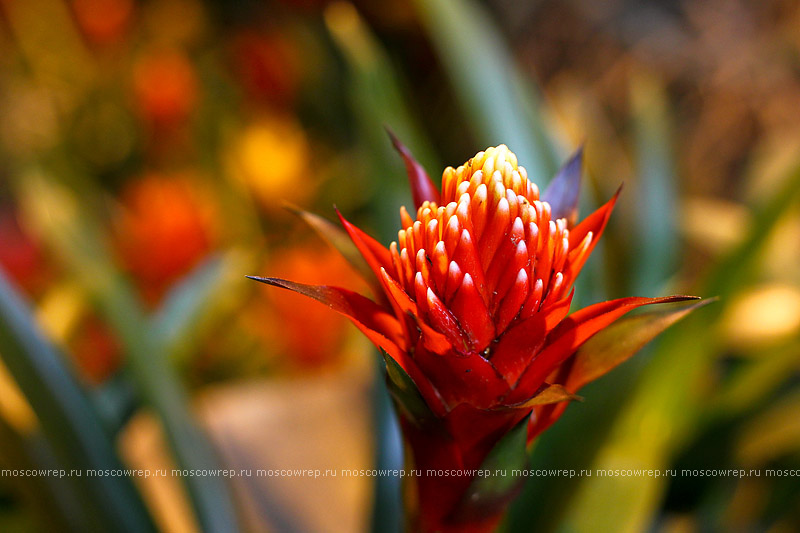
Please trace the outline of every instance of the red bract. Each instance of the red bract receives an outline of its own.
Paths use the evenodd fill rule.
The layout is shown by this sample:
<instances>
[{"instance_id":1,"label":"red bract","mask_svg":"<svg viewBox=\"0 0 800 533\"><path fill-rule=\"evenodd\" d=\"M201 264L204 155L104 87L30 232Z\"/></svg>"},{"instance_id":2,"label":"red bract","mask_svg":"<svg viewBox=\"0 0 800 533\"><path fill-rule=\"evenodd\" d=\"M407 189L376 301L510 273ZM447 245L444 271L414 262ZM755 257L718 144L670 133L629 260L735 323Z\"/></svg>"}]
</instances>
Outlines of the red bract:
<instances>
[{"instance_id":1,"label":"red bract","mask_svg":"<svg viewBox=\"0 0 800 533\"><path fill-rule=\"evenodd\" d=\"M422 531L487 531L496 527L504 507L519 486L514 480L490 486L472 472L505 456L505 448L519 441L524 466L524 445L557 419L578 388L609 370L633 353L623 346L618 354L576 359L575 354L587 340L631 310L644 305L694 299L683 295L660 298L624 298L595 304L568 314L573 295L573 284L605 228L619 194L575 226L582 154L578 152L565 166L542 196L506 145L484 150L456 169L449 167L443 172L441 193L434 187L423 169L400 143L393 139L406 164L416 206L415 217L401 207L402 228L388 249L340 216L343 227L367 264L377 293L377 302L338 287L314 287L273 278L256 279L302 293L349 317L386 354L389 382L416 474L411 482L412 529Z\"/></svg>"}]
</instances>

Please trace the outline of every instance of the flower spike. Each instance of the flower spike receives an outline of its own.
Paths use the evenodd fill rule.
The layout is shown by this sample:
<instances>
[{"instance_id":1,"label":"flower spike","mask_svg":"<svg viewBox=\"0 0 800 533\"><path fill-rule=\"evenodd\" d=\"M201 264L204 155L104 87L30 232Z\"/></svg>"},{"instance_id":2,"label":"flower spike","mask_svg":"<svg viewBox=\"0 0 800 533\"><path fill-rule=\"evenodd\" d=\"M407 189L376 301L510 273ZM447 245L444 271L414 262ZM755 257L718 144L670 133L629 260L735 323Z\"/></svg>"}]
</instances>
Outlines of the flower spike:
<instances>
[{"instance_id":1,"label":"flower spike","mask_svg":"<svg viewBox=\"0 0 800 533\"><path fill-rule=\"evenodd\" d=\"M402 227L388 249L339 215L342 226L367 266L354 256L353 247L340 247L378 280L378 302L337 287L312 287L274 278L253 278L309 296L347 316L387 357L388 382L412 460L419 472L464 471L507 465L522 470L527 460L525 445L556 421L581 387L622 362L663 329L705 302L691 302L661 313L642 313L630 320L621 317L639 307L691 300L695 297L627 298L597 303L569 314L576 279L607 225L619 193L581 222L576 224L583 149L579 148L542 194L505 144L483 150L457 168L447 167L442 174L441 195L405 147L389 132L392 142L406 163L416 211L400 210ZM431 532L493 532L523 479L483 480L471 476L451 477L424 474L410 481L418 507L410 510L411 531Z\"/></svg>"}]
</instances>

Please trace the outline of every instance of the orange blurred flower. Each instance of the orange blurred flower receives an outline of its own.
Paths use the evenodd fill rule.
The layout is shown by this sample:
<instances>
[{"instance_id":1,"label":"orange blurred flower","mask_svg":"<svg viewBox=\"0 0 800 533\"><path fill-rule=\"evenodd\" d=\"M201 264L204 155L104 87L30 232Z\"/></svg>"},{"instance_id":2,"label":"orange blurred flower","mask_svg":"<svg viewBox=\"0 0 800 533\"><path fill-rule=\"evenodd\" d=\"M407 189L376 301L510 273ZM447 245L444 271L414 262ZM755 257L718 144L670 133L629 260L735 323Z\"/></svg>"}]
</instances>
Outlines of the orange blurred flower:
<instances>
[{"instance_id":1,"label":"orange blurred flower","mask_svg":"<svg viewBox=\"0 0 800 533\"><path fill-rule=\"evenodd\" d=\"M119 40L130 24L134 8L133 0L73 0L72 7L77 23L89 40L99 44L108 44Z\"/></svg>"},{"instance_id":2,"label":"orange blurred flower","mask_svg":"<svg viewBox=\"0 0 800 533\"><path fill-rule=\"evenodd\" d=\"M122 358L122 352L120 344L107 324L94 315L85 316L78 325L69 342L71 355L81 374L92 384L100 384L110 377L120 366Z\"/></svg>"},{"instance_id":3,"label":"orange blurred flower","mask_svg":"<svg viewBox=\"0 0 800 533\"><path fill-rule=\"evenodd\" d=\"M194 108L198 95L198 86L193 66L185 55L175 50L170 50L150 53L139 59L133 70L133 89L137 107L144 118L157 128L168 128L179 124L187 120Z\"/></svg>"},{"instance_id":4,"label":"orange blurred flower","mask_svg":"<svg viewBox=\"0 0 800 533\"><path fill-rule=\"evenodd\" d=\"M278 33L262 34L246 31L235 37L231 47L233 69L250 97L256 100L263 100L272 105L286 106L292 103L297 89L299 61L292 42Z\"/></svg>"},{"instance_id":5,"label":"orange blurred flower","mask_svg":"<svg viewBox=\"0 0 800 533\"><path fill-rule=\"evenodd\" d=\"M266 342L289 368L308 370L333 365L342 360L343 343L347 334L346 319L333 313L305 297L289 292L261 294L255 302L255 308L243 315L247 325ZM320 283L333 281L349 284L357 283L357 278L349 265L335 252L328 247L322 248L316 245L297 247L276 253L265 267L272 272L313 283ZM313 334L309 333L309 324L313 324Z\"/></svg>"},{"instance_id":6,"label":"orange blurred flower","mask_svg":"<svg viewBox=\"0 0 800 533\"><path fill-rule=\"evenodd\" d=\"M13 210L0 208L0 265L9 277L25 291L30 294L34 293L41 288L47 276L47 268L40 245L20 227L16 214Z\"/></svg>"},{"instance_id":7,"label":"orange blurred flower","mask_svg":"<svg viewBox=\"0 0 800 533\"><path fill-rule=\"evenodd\" d=\"M215 206L210 197L187 175L164 176L152 174L128 184L121 196L122 208L115 232L118 248L124 264L139 284L145 298L151 304L157 302L172 283L185 274L212 250L216 239L217 215Z\"/></svg>"}]
</instances>

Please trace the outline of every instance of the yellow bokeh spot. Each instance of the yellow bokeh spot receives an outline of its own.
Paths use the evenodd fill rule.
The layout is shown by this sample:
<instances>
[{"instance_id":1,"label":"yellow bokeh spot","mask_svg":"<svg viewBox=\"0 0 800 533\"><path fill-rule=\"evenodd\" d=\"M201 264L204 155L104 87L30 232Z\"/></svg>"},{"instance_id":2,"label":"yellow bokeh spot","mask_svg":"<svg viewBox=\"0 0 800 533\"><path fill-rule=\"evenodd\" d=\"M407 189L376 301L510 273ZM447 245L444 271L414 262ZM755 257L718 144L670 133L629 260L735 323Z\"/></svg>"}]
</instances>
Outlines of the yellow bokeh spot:
<instances>
[{"instance_id":1,"label":"yellow bokeh spot","mask_svg":"<svg viewBox=\"0 0 800 533\"><path fill-rule=\"evenodd\" d=\"M18 432L23 435L28 435L32 433L38 424L37 418L30 405L5 366L0 359L0 416Z\"/></svg>"},{"instance_id":2,"label":"yellow bokeh spot","mask_svg":"<svg viewBox=\"0 0 800 533\"><path fill-rule=\"evenodd\" d=\"M289 119L271 119L254 123L243 131L233 150L233 173L244 182L263 206L269 209L280 208L285 200L297 201L306 197L310 191L308 174L309 148L306 136L300 125Z\"/></svg>"},{"instance_id":3,"label":"yellow bokeh spot","mask_svg":"<svg viewBox=\"0 0 800 533\"><path fill-rule=\"evenodd\" d=\"M788 284L769 284L754 289L732 303L730 310L725 317L724 328L727 338L734 344L747 343L747 344L764 342L792 335L800 329L800 290Z\"/></svg>"}]
</instances>

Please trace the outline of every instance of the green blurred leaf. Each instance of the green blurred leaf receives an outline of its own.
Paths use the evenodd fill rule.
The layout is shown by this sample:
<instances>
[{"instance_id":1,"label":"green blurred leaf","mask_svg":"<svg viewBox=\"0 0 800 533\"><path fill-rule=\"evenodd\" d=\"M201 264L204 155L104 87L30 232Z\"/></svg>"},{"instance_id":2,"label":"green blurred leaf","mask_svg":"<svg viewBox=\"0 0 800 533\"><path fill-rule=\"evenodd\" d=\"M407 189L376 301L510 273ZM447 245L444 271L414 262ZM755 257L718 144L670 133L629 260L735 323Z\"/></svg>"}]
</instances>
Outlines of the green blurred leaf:
<instances>
[{"instance_id":1,"label":"green blurred leaf","mask_svg":"<svg viewBox=\"0 0 800 533\"><path fill-rule=\"evenodd\" d=\"M224 277L226 264L224 258L219 256L212 256L203 261L170 289L160 307L150 318L153 328L163 347L163 352L170 358L178 358L178 352L187 352L200 336L196 329L203 315L209 308L224 281Z\"/></svg>"},{"instance_id":2,"label":"green blurred leaf","mask_svg":"<svg viewBox=\"0 0 800 533\"><path fill-rule=\"evenodd\" d=\"M666 468L677 450L684 444L694 431L704 406L703 381L720 343L713 330L728 298L740 290L746 290L759 265L768 237L778 222L800 197L800 166L794 166L786 176L778 190L763 204L755 208L753 223L744 239L709 271L695 293L707 295L719 295L723 305L713 306L698 311L663 336L657 350L612 429L609 437L594 461L593 469L635 468L654 469ZM572 499L564 527L576 531L592 531L610 527L617 531L642 531L652 519L668 480L662 477L611 477L587 478Z\"/></svg>"},{"instance_id":3,"label":"green blurred leaf","mask_svg":"<svg viewBox=\"0 0 800 533\"><path fill-rule=\"evenodd\" d=\"M328 7L325 12L326 25L345 60L348 69L351 106L358 120L361 140L366 158L371 159L370 184L376 187L373 196L374 211L379 220L382 236L388 238L395 234L397 219L397 207L402 204L409 205L411 198L402 160L392 147L384 128L388 125L409 148L419 162L434 176L442 169L428 139L415 120L402 83L383 48L353 6L345 2L337 2Z\"/></svg>"},{"instance_id":4,"label":"green blurred leaf","mask_svg":"<svg viewBox=\"0 0 800 533\"><path fill-rule=\"evenodd\" d=\"M519 472L527 467L528 459L526 446L529 418L526 416L494 446L481 465L480 469L486 471L488 475L476 477L469 486L454 514L462 518L491 514L511 500L517 494L525 479Z\"/></svg>"},{"instance_id":5,"label":"green blurred leaf","mask_svg":"<svg viewBox=\"0 0 800 533\"><path fill-rule=\"evenodd\" d=\"M87 288L101 311L119 337L125 349L128 374L134 380L138 395L143 403L153 408L160 419L178 467L190 470L216 468L217 461L213 448L191 418L187 394L164 352L162 340L156 333L133 289L116 268L100 231L100 224L91 218L86 210L79 207L75 198L68 190L57 185L40 172L31 172L21 178L19 196L27 217L70 267L77 279ZM222 479L212 476L188 476L183 479L201 526L208 531L235 531L237 520L228 488ZM84 192L83 202L91 202L92 195Z\"/></svg>"},{"instance_id":6,"label":"green blurred leaf","mask_svg":"<svg viewBox=\"0 0 800 533\"><path fill-rule=\"evenodd\" d=\"M725 299L736 291L745 288L756 273L770 234L779 222L800 199L800 162L792 167L773 193L769 195L764 202L754 207L754 214L746 235L739 244L719 261L704 278L703 287L709 295L715 295Z\"/></svg>"},{"instance_id":7,"label":"green blurred leaf","mask_svg":"<svg viewBox=\"0 0 800 533\"><path fill-rule=\"evenodd\" d=\"M381 363L380 359L374 358L375 379L372 387L371 406L375 442L374 463L376 468L401 469L404 464L404 454L402 438L396 411L397 405L392 398L391 385L385 387L383 383L388 362ZM374 500L372 505L369 531L377 533L399 533L403 531L404 511L402 504L401 484L397 478L387 478L375 483L373 493Z\"/></svg>"},{"instance_id":8,"label":"green blurred leaf","mask_svg":"<svg viewBox=\"0 0 800 533\"><path fill-rule=\"evenodd\" d=\"M741 413L769 397L770 394L795 375L795 371L800 365L800 343L794 341L784 346L772 347L749 354L745 363L730 376L723 385L721 391L712 399L712 403L707 408L708 413L713 416L731 417Z\"/></svg>"},{"instance_id":9,"label":"green blurred leaf","mask_svg":"<svg viewBox=\"0 0 800 533\"><path fill-rule=\"evenodd\" d=\"M81 516L83 507L73 493L74 487L72 479L40 476L17 476L0 476L0 502L3 502L3 493L7 487L12 488L26 505L28 513L39 525L42 531L76 531L89 522L85 516ZM57 468L61 466L55 461L45 461L40 457L43 446L47 444L39 433L29 436L24 435L22 431L8 424L4 417L0 415L0 469L38 469ZM47 451L48 457L53 457L53 452L48 447ZM0 531L8 531L1 526Z\"/></svg>"},{"instance_id":10,"label":"green blurred leaf","mask_svg":"<svg viewBox=\"0 0 800 533\"><path fill-rule=\"evenodd\" d=\"M453 90L461 105L463 114L477 142L484 147L505 144L517 154L519 162L526 168L531 179L541 186L548 182L561 165L561 155L547 135L548 130L540 115L540 105L533 90L524 82L489 14L474 0L415 0L414 4L432 42L450 78Z\"/></svg>"},{"instance_id":11,"label":"green blurred leaf","mask_svg":"<svg viewBox=\"0 0 800 533\"><path fill-rule=\"evenodd\" d=\"M0 344L3 348L2 357L11 374L35 411L42 428L64 469L83 471L87 469L114 470L123 468L110 435L106 432L99 415L75 377L65 366L64 359L39 331L28 306L9 284L0 271ZM130 478L126 476L81 476L70 478L80 502L84 506L83 515L91 521L83 527L109 530L116 528L125 531L154 531L154 527Z\"/></svg>"},{"instance_id":12,"label":"green blurred leaf","mask_svg":"<svg viewBox=\"0 0 800 533\"><path fill-rule=\"evenodd\" d=\"M127 423L140 406L140 401L133 386L125 377L123 372L118 372L91 390L91 397L99 412L108 431L112 434L117 434Z\"/></svg>"},{"instance_id":13,"label":"green blurred leaf","mask_svg":"<svg viewBox=\"0 0 800 533\"><path fill-rule=\"evenodd\" d=\"M674 274L678 255L677 216L678 212L676 187L679 181L674 168L674 157L671 144L673 136L668 96L661 80L643 73L634 74L631 84L632 118L634 135L637 182L635 191L637 197L636 208L636 247L633 288L636 293L648 294L662 290L667 279Z\"/></svg>"},{"instance_id":14,"label":"green blurred leaf","mask_svg":"<svg viewBox=\"0 0 800 533\"><path fill-rule=\"evenodd\" d=\"M437 161L423 132L415 122L399 77L380 43L352 5L343 1L329 7L325 13L326 24L334 40L347 63L353 90L353 105L371 125L368 139L378 139L379 152L385 152L400 164L401 160L391 147L384 128L388 125L411 150L417 160L427 168L438 168Z\"/></svg>"},{"instance_id":15,"label":"green blurred leaf","mask_svg":"<svg viewBox=\"0 0 800 533\"><path fill-rule=\"evenodd\" d=\"M761 466L785 456L798 454L800 448L800 391L795 391L778 401L743 427L738 440L736 453L740 461L745 465L751 467Z\"/></svg>"},{"instance_id":16,"label":"green blurred leaf","mask_svg":"<svg viewBox=\"0 0 800 533\"><path fill-rule=\"evenodd\" d=\"M594 336L577 350L566 385L568 390L577 391L586 384L602 376L635 354L659 334L691 312L712 302L713 300L683 302L646 310L636 315L620 319Z\"/></svg>"},{"instance_id":17,"label":"green blurred leaf","mask_svg":"<svg viewBox=\"0 0 800 533\"><path fill-rule=\"evenodd\" d=\"M400 365L389 355L385 351L381 350L385 362L389 391L396 404L411 422L421 427L425 426L435 418L412 379Z\"/></svg>"}]
</instances>

